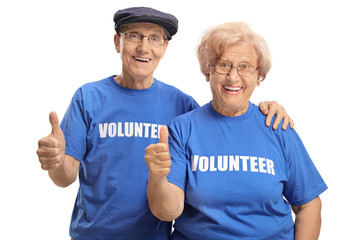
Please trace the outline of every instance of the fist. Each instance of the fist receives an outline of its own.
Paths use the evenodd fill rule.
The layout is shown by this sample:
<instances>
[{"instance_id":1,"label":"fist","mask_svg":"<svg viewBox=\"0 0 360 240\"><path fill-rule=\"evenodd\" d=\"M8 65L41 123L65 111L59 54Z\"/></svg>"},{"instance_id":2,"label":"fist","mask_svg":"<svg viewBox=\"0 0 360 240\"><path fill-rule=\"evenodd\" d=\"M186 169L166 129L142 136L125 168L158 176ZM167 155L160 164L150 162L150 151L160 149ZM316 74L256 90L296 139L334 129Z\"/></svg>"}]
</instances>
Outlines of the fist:
<instances>
[{"instance_id":1,"label":"fist","mask_svg":"<svg viewBox=\"0 0 360 240\"><path fill-rule=\"evenodd\" d=\"M161 177L167 176L170 172L171 161L171 157L169 153L168 140L168 135L169 135L167 127L163 125L160 129L160 138L159 143L150 145L145 149L145 160L148 166L150 174Z\"/></svg>"},{"instance_id":2,"label":"fist","mask_svg":"<svg viewBox=\"0 0 360 240\"><path fill-rule=\"evenodd\" d=\"M52 129L51 133L47 136L43 138L38 141L38 148L37 153L42 169L47 170L52 170L57 168L64 163L65 156L65 141L63 133L59 125L59 121L56 112L50 112L49 119Z\"/></svg>"}]
</instances>

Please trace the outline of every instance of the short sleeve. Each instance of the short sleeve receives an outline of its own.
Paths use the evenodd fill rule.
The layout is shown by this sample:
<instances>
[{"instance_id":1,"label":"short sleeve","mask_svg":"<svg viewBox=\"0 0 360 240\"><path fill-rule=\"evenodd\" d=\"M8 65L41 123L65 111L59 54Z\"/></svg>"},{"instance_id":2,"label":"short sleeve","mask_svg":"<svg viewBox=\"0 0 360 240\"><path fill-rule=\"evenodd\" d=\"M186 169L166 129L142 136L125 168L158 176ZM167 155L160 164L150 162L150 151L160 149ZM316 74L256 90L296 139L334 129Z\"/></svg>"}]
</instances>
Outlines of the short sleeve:
<instances>
[{"instance_id":1,"label":"short sleeve","mask_svg":"<svg viewBox=\"0 0 360 240\"><path fill-rule=\"evenodd\" d=\"M83 161L82 160L86 152L86 147L87 125L84 117L83 100L81 88L76 91L73 97L71 102L65 114L60 126L64 134L66 145L65 153L75 158L79 161Z\"/></svg>"},{"instance_id":2,"label":"short sleeve","mask_svg":"<svg viewBox=\"0 0 360 240\"><path fill-rule=\"evenodd\" d=\"M319 173L304 146L301 140L295 130L287 131L289 133L286 138L285 145L288 169L288 181L285 182L284 191L284 195L290 204L294 206L302 205L307 203L311 201L318 196L327 189L327 186Z\"/></svg>"},{"instance_id":3,"label":"short sleeve","mask_svg":"<svg viewBox=\"0 0 360 240\"><path fill-rule=\"evenodd\" d=\"M199 105L192 97L191 105L190 103L190 109L189 107L188 111L191 111L199 107Z\"/></svg>"}]
</instances>

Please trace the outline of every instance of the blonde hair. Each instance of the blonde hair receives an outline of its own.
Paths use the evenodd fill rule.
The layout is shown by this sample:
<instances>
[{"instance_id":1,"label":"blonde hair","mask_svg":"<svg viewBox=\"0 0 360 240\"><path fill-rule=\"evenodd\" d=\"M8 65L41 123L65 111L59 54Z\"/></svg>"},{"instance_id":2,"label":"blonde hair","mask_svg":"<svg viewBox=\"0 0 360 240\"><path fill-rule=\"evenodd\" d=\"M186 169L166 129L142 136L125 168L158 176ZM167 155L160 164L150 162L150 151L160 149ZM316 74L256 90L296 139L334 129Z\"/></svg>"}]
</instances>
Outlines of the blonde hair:
<instances>
[{"instance_id":1,"label":"blonde hair","mask_svg":"<svg viewBox=\"0 0 360 240\"><path fill-rule=\"evenodd\" d=\"M257 60L259 75L259 82L264 80L271 67L271 60L270 51L268 45L261 35L255 32L244 22L229 22L210 28L204 32L200 39L200 43L197 49L197 54L201 71L205 76L211 72L212 65L226 52L227 48L236 43L244 43L249 44L254 47L257 55Z\"/></svg>"}]
</instances>

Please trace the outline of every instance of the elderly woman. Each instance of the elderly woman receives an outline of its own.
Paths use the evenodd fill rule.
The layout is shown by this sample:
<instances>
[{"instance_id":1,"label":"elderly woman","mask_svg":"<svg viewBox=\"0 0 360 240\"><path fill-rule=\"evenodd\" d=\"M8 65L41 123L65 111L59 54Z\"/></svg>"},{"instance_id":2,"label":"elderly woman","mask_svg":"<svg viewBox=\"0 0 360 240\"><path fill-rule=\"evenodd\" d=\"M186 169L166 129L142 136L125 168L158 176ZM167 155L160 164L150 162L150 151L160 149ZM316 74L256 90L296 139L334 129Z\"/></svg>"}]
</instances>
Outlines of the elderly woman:
<instances>
[{"instance_id":1,"label":"elderly woman","mask_svg":"<svg viewBox=\"0 0 360 240\"><path fill-rule=\"evenodd\" d=\"M52 126L52 133L39 141L38 157L43 169L48 171L50 177L56 185L63 187L71 185L79 175L79 189L71 220L70 234L73 239L169 239L171 223L160 221L152 215L148 207L146 193L148 174L147 166L143 160L144 150L149 144L159 142L159 125L168 124L171 119L199 107L193 98L170 86L154 78L153 73L165 53L171 38L177 32L178 22L174 16L151 8L135 7L120 10L114 14L115 30L114 41L116 52L121 56L121 74L110 76L102 80L86 84L78 89L73 98L60 126L55 112L50 114L50 122ZM282 107L275 104L269 112L283 111ZM277 114L281 117L285 117L288 123L290 118L286 115Z\"/></svg>"},{"instance_id":2,"label":"elderly woman","mask_svg":"<svg viewBox=\"0 0 360 240\"><path fill-rule=\"evenodd\" d=\"M264 126L264 117L257 107L249 101L254 90L265 78L270 69L271 61L268 46L262 37L250 29L245 23L236 22L223 24L209 29L202 37L198 50L198 56L202 72L209 83L213 98L211 102L191 112L176 118L169 125L169 143L167 128L161 127L160 143L147 147L145 158L149 168L148 195L150 209L160 220L169 221L176 219L172 239L287 239L317 239L320 231L321 219L321 202L319 196L327 187L312 162L295 130L273 130ZM295 214L295 224L293 223L291 208Z\"/></svg>"}]
</instances>

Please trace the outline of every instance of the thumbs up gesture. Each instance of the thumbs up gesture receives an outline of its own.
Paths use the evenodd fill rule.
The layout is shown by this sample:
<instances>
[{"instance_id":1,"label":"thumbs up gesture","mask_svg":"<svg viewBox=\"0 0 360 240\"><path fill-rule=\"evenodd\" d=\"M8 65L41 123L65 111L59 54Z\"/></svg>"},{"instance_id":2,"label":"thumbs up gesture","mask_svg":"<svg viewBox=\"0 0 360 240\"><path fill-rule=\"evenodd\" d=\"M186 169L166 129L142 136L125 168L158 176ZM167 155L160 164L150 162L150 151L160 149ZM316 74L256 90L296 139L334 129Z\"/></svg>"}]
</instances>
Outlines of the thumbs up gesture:
<instances>
[{"instance_id":1,"label":"thumbs up gesture","mask_svg":"<svg viewBox=\"0 0 360 240\"><path fill-rule=\"evenodd\" d=\"M38 148L37 153L42 169L47 170L52 170L57 168L64 163L65 155L65 141L63 133L59 125L59 121L56 112L50 112L49 119L52 129L51 133L47 136L43 138L38 141Z\"/></svg>"},{"instance_id":2,"label":"thumbs up gesture","mask_svg":"<svg viewBox=\"0 0 360 240\"><path fill-rule=\"evenodd\" d=\"M145 160L148 166L150 174L161 177L167 176L170 172L171 161L171 157L169 153L168 138L169 135L167 127L163 125L160 129L160 138L159 143L150 145L145 149Z\"/></svg>"}]
</instances>

